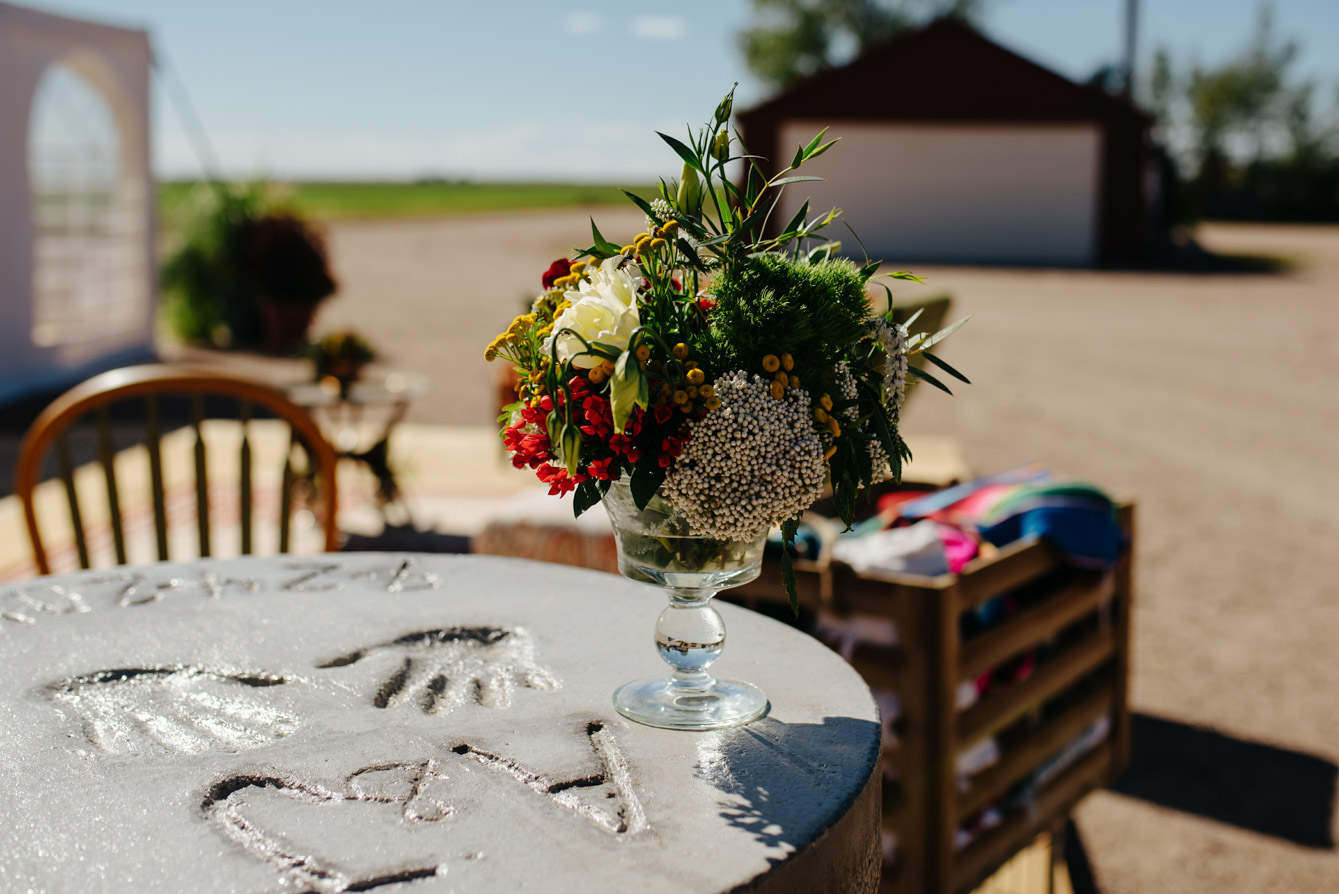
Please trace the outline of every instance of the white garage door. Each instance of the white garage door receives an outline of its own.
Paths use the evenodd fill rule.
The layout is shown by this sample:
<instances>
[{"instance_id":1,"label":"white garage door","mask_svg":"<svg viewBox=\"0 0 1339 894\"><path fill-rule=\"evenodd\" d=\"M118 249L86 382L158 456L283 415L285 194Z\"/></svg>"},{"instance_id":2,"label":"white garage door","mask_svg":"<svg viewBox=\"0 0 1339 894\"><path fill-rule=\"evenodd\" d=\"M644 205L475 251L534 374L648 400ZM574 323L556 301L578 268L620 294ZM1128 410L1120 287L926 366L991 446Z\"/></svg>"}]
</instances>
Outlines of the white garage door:
<instances>
[{"instance_id":1,"label":"white garage door","mask_svg":"<svg viewBox=\"0 0 1339 894\"><path fill-rule=\"evenodd\" d=\"M788 185L776 218L788 221L808 195L814 214L837 206L872 256L900 265L918 261L1086 265L1095 260L1101 136L1095 125L1054 126L902 125L835 122L827 136L843 138L831 151L807 164L800 173L824 177L826 182L805 182ZM782 125L777 151L780 162L789 163L797 145L808 142L827 122L796 120ZM844 226L835 223L827 232L844 243L849 255L860 251Z\"/></svg>"}]
</instances>

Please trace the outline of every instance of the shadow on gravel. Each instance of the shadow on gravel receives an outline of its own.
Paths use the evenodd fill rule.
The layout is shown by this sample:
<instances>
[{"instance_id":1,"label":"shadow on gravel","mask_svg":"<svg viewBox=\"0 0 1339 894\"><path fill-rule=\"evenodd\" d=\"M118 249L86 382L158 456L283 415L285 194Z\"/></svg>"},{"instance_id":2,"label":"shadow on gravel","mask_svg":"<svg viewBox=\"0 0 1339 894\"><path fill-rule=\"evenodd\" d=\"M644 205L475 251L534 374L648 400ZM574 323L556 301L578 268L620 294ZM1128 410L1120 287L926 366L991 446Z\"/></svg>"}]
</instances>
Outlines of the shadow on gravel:
<instances>
[{"instance_id":1,"label":"shadow on gravel","mask_svg":"<svg viewBox=\"0 0 1339 894\"><path fill-rule=\"evenodd\" d=\"M1129 768L1110 789L1118 793L1313 848L1332 849L1336 846L1331 829L1339 767L1327 760L1312 755L1240 739L1211 730L1135 712L1132 716L1132 750Z\"/></svg>"}]
</instances>

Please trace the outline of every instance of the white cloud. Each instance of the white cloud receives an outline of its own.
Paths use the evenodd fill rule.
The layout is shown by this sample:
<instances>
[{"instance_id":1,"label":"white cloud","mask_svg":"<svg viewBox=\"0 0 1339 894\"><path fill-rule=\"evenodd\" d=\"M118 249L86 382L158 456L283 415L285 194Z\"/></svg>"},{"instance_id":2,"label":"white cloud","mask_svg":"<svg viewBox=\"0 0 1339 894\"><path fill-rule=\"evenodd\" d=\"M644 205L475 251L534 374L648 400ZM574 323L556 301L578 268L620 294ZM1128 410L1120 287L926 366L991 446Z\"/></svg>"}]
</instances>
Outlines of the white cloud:
<instances>
[{"instance_id":1,"label":"white cloud","mask_svg":"<svg viewBox=\"0 0 1339 894\"><path fill-rule=\"evenodd\" d=\"M633 36L640 38L670 40L683 38L687 33L687 21L681 17L657 15L638 15L630 22L630 30Z\"/></svg>"},{"instance_id":2,"label":"white cloud","mask_svg":"<svg viewBox=\"0 0 1339 894\"><path fill-rule=\"evenodd\" d=\"M562 25L564 32L573 35L581 35L593 33L601 29L603 22L602 18L596 13L584 11L576 11L568 14L564 17Z\"/></svg>"}]
</instances>

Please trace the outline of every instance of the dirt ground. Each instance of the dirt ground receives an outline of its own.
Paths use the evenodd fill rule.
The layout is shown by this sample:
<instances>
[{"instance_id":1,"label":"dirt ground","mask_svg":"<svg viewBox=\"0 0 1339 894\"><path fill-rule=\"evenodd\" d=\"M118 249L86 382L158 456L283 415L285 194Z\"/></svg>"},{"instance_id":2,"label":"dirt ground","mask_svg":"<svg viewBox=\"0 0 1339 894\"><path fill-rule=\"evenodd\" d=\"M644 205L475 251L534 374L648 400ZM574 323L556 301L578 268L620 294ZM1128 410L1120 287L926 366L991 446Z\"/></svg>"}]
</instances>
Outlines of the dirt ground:
<instances>
[{"instance_id":1,"label":"dirt ground","mask_svg":"<svg viewBox=\"0 0 1339 894\"><path fill-rule=\"evenodd\" d=\"M1218 226L1202 228L1200 240L1214 251L1282 254L1298 262L1292 272L1277 275L916 267L934 289L952 292L956 311L974 316L942 353L976 382L951 398L928 392L911 402L907 431L956 435L975 470L985 473L1033 459L1137 501L1139 520L1133 706L1143 716L1135 751L1156 756L1162 746L1191 749L1181 778L1191 794L1175 807L1108 791L1089 797L1076 814L1081 836L1104 893L1339 891L1339 854L1335 853L1334 767L1339 761L1339 593L1334 547L1339 535L1339 227ZM365 331L392 364L431 376L432 392L412 408L411 420L473 424L491 419L493 373L481 350L535 292L546 264L589 236L585 212L556 212L411 222L342 223L331 228L331 248L344 289L321 315L318 328L352 324ZM609 237L636 232L639 215L602 209L598 220Z\"/></svg>"}]
</instances>

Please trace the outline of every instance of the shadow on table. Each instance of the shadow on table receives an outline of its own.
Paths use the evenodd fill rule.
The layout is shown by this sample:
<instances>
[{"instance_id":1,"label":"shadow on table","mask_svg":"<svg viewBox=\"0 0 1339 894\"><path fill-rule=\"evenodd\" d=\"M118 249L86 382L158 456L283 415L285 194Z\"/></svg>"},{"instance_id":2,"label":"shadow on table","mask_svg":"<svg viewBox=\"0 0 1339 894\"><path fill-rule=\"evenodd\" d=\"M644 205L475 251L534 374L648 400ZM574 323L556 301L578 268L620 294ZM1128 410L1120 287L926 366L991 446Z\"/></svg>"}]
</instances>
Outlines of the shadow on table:
<instances>
[{"instance_id":1,"label":"shadow on table","mask_svg":"<svg viewBox=\"0 0 1339 894\"><path fill-rule=\"evenodd\" d=\"M732 826L744 830L766 846L780 850L768 860L777 865L805 847L819 833L844 815L864 786L866 772L858 781L851 778L861 767L872 768L879 758L880 727L872 721L843 717L825 717L822 724L786 724L768 717L743 727L704 734L698 744L697 775L725 793L720 813Z\"/></svg>"},{"instance_id":2,"label":"shadow on table","mask_svg":"<svg viewBox=\"0 0 1339 894\"><path fill-rule=\"evenodd\" d=\"M1339 766L1319 757L1233 737L1211 730L1139 713L1132 714L1132 748L1129 768L1111 788L1115 792L1314 848L1334 849L1332 826Z\"/></svg>"}]
</instances>

